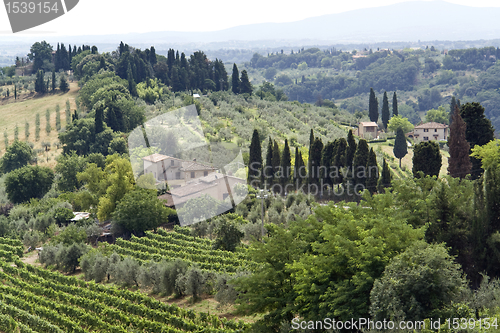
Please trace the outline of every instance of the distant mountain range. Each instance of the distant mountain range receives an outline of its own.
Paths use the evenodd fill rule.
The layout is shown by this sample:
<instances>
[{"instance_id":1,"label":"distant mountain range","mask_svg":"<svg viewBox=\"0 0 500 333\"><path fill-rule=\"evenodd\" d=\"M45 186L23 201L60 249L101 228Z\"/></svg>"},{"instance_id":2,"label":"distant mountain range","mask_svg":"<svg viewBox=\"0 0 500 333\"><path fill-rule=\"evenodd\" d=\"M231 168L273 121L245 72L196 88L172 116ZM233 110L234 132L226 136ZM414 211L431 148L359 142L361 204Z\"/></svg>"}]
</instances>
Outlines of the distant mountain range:
<instances>
[{"instance_id":1,"label":"distant mountain range","mask_svg":"<svg viewBox=\"0 0 500 333\"><path fill-rule=\"evenodd\" d=\"M213 32L158 32L89 36L46 37L48 42L90 43L94 45L114 45L113 50L121 40L132 45L152 45L165 44L205 49L209 45L213 49L241 47L246 44L255 47L269 47L284 46L350 44L404 41L408 42L446 40L450 41L479 40L491 40L500 38L500 8L491 7L487 8L470 7L448 3L444 1L412 1L386 6L356 10L335 14L324 15L290 23L269 23L244 25ZM16 41L29 43L38 40L42 37L17 35L0 37L0 44Z\"/></svg>"},{"instance_id":2,"label":"distant mountain range","mask_svg":"<svg viewBox=\"0 0 500 333\"><path fill-rule=\"evenodd\" d=\"M252 41L277 40L286 41L309 40L317 42L346 43L403 41L434 40L472 40L500 38L500 8L493 7L487 8L472 7L453 4L443 1L412 1L386 6L356 10L335 14L324 15L290 23L268 23L244 25L213 32L156 32L136 34L101 36L92 36L95 40L106 42L121 39L126 40L130 43L136 42L173 43L208 43L234 41Z\"/></svg>"}]
</instances>

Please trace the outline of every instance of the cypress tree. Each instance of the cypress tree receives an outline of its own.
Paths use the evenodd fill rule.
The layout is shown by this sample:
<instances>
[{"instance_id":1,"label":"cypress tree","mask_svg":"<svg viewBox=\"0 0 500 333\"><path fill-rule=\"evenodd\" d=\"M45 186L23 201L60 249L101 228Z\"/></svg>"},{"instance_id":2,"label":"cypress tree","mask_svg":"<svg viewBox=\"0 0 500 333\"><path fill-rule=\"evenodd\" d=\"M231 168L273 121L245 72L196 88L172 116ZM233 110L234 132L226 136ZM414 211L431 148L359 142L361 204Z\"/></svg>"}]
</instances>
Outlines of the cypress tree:
<instances>
[{"instance_id":1,"label":"cypress tree","mask_svg":"<svg viewBox=\"0 0 500 333\"><path fill-rule=\"evenodd\" d=\"M16 101L17 99L17 87L14 83L14 95Z\"/></svg>"},{"instance_id":2,"label":"cypress tree","mask_svg":"<svg viewBox=\"0 0 500 333\"><path fill-rule=\"evenodd\" d=\"M272 163L274 178L275 182L278 183L280 178L279 169L281 166L280 152L279 147L276 141L274 139L274 143L272 153Z\"/></svg>"},{"instance_id":3,"label":"cypress tree","mask_svg":"<svg viewBox=\"0 0 500 333\"><path fill-rule=\"evenodd\" d=\"M7 131L4 131L4 140L5 148L7 149L9 145L9 143Z\"/></svg>"},{"instance_id":4,"label":"cypress tree","mask_svg":"<svg viewBox=\"0 0 500 333\"><path fill-rule=\"evenodd\" d=\"M350 167L353 164L351 159L351 165L345 164L347 160L347 155L351 147L348 146L347 142L343 137L337 140L335 152L334 160L333 164L337 171L337 173L333 180L333 184L339 184L343 183L343 176L341 170L344 166ZM354 142L354 148L356 145Z\"/></svg>"},{"instance_id":5,"label":"cypress tree","mask_svg":"<svg viewBox=\"0 0 500 333\"><path fill-rule=\"evenodd\" d=\"M48 108L46 111L46 132L48 136L50 134L52 127L51 129L50 120L50 111Z\"/></svg>"},{"instance_id":6,"label":"cypress tree","mask_svg":"<svg viewBox=\"0 0 500 333\"><path fill-rule=\"evenodd\" d=\"M29 124L26 120L25 122L25 140L28 141L30 135Z\"/></svg>"},{"instance_id":7,"label":"cypress tree","mask_svg":"<svg viewBox=\"0 0 500 333\"><path fill-rule=\"evenodd\" d=\"M66 121L66 125L70 124L72 120L71 120L70 103L68 99L66 102L65 115Z\"/></svg>"},{"instance_id":8,"label":"cypress tree","mask_svg":"<svg viewBox=\"0 0 500 333\"><path fill-rule=\"evenodd\" d=\"M455 105L455 109L452 115L453 122L450 128L450 134L448 140L449 152L450 156L448 160L448 174L453 177L458 177L462 179L471 171L472 164L469 156L470 152L470 144L465 140L466 125L461 116L457 105Z\"/></svg>"},{"instance_id":9,"label":"cypress tree","mask_svg":"<svg viewBox=\"0 0 500 333\"><path fill-rule=\"evenodd\" d=\"M273 161L273 142L271 138L272 137L269 137L268 148L267 146L266 157L266 161L265 168L263 173L263 177L268 181L269 181L269 184L272 184L274 176Z\"/></svg>"},{"instance_id":10,"label":"cypress tree","mask_svg":"<svg viewBox=\"0 0 500 333\"><path fill-rule=\"evenodd\" d=\"M52 72L52 86L51 88L52 92L55 92L56 86L56 74L54 69Z\"/></svg>"},{"instance_id":11,"label":"cypress tree","mask_svg":"<svg viewBox=\"0 0 500 333\"><path fill-rule=\"evenodd\" d=\"M370 90L369 105L369 117L371 121L376 123L377 122L379 117L378 106L378 101L374 91L372 87Z\"/></svg>"},{"instance_id":12,"label":"cypress tree","mask_svg":"<svg viewBox=\"0 0 500 333\"><path fill-rule=\"evenodd\" d=\"M357 185L359 184L365 186L366 182L367 173L366 166L368 162L369 152L368 142L364 139L360 139L357 148L354 158L353 163L353 176L354 184Z\"/></svg>"},{"instance_id":13,"label":"cypress tree","mask_svg":"<svg viewBox=\"0 0 500 333\"><path fill-rule=\"evenodd\" d=\"M284 186L289 183L291 174L291 156L287 138L286 140L285 138L285 143L283 152L281 160L282 172L281 184Z\"/></svg>"},{"instance_id":14,"label":"cypress tree","mask_svg":"<svg viewBox=\"0 0 500 333\"><path fill-rule=\"evenodd\" d=\"M16 122L16 125L14 129L14 141L18 141L19 139L19 128Z\"/></svg>"},{"instance_id":15,"label":"cypress tree","mask_svg":"<svg viewBox=\"0 0 500 333\"><path fill-rule=\"evenodd\" d=\"M295 152L294 174L294 183L300 185L303 181L303 179L306 175L306 171L304 163L301 152L299 150L297 146Z\"/></svg>"},{"instance_id":16,"label":"cypress tree","mask_svg":"<svg viewBox=\"0 0 500 333\"><path fill-rule=\"evenodd\" d=\"M398 114L398 106L397 97L396 90L393 95L393 100L392 104L393 116L397 116Z\"/></svg>"},{"instance_id":17,"label":"cypress tree","mask_svg":"<svg viewBox=\"0 0 500 333\"><path fill-rule=\"evenodd\" d=\"M472 148L476 145L482 146L494 139L494 130L489 119L486 118L484 113L485 109L479 103L475 102L473 103L466 103L460 107L460 114L466 125L466 134L465 138ZM471 173L471 179L478 179L483 172L481 165L481 161L475 157L471 157L472 168Z\"/></svg>"},{"instance_id":18,"label":"cypress tree","mask_svg":"<svg viewBox=\"0 0 500 333\"><path fill-rule=\"evenodd\" d=\"M348 146L345 157L345 166L350 167L352 166L354 155L356 151L357 145L351 129L348 134L347 141Z\"/></svg>"},{"instance_id":19,"label":"cypress tree","mask_svg":"<svg viewBox=\"0 0 500 333\"><path fill-rule=\"evenodd\" d=\"M60 107L58 103L56 106L56 129L58 132L61 128L61 124Z\"/></svg>"},{"instance_id":20,"label":"cypress tree","mask_svg":"<svg viewBox=\"0 0 500 333\"><path fill-rule=\"evenodd\" d=\"M234 62L233 66L232 77L232 92L235 94L239 94L240 90L240 83L239 72L236 64Z\"/></svg>"},{"instance_id":21,"label":"cypress tree","mask_svg":"<svg viewBox=\"0 0 500 333\"><path fill-rule=\"evenodd\" d=\"M393 150L394 156L399 159L399 166L401 169L401 160L407 154L408 150L408 149L405 136L403 130L399 127L396 134L396 137Z\"/></svg>"},{"instance_id":22,"label":"cypress tree","mask_svg":"<svg viewBox=\"0 0 500 333\"><path fill-rule=\"evenodd\" d=\"M333 142L328 142L324 147L322 152L321 163L321 171L320 175L321 179L324 179L325 183L329 185L333 185L333 181L330 177L330 173L329 170L330 170L335 158L334 153L335 143Z\"/></svg>"},{"instance_id":23,"label":"cypress tree","mask_svg":"<svg viewBox=\"0 0 500 333\"><path fill-rule=\"evenodd\" d=\"M440 153L439 146L436 142L432 141L426 141L418 144L414 147L413 164L413 169L412 169L414 177L419 177L419 172L422 171L425 176L438 176L442 163L442 158Z\"/></svg>"},{"instance_id":24,"label":"cypress tree","mask_svg":"<svg viewBox=\"0 0 500 333\"><path fill-rule=\"evenodd\" d=\"M449 120L450 128L451 130L451 125L453 121L453 114L455 111L455 107L458 106L456 102L456 99L453 95L450 103Z\"/></svg>"},{"instance_id":25,"label":"cypress tree","mask_svg":"<svg viewBox=\"0 0 500 333\"><path fill-rule=\"evenodd\" d=\"M37 142L40 138L40 114L38 113L36 114L35 127L35 139Z\"/></svg>"},{"instance_id":26,"label":"cypress tree","mask_svg":"<svg viewBox=\"0 0 500 333\"><path fill-rule=\"evenodd\" d=\"M382 122L385 130L387 129L387 125L389 121L390 117L390 113L388 101L387 92L385 91L383 96L382 115Z\"/></svg>"},{"instance_id":27,"label":"cypress tree","mask_svg":"<svg viewBox=\"0 0 500 333\"><path fill-rule=\"evenodd\" d=\"M247 93L250 95L251 95L253 90L252 85L249 80L248 75L246 70L243 70L241 73L241 80L240 89L240 93Z\"/></svg>"},{"instance_id":28,"label":"cypress tree","mask_svg":"<svg viewBox=\"0 0 500 333\"><path fill-rule=\"evenodd\" d=\"M375 193L377 190L378 181L379 177L379 172L378 168L376 155L373 149L374 148L371 148L369 153L367 162L366 167L367 176L366 183L366 188L369 190L371 194Z\"/></svg>"},{"instance_id":29,"label":"cypress tree","mask_svg":"<svg viewBox=\"0 0 500 333\"><path fill-rule=\"evenodd\" d=\"M382 194L383 189L388 187L391 186L391 182L392 178L390 169L384 157L383 162L383 166L380 180L379 181L379 187L378 192Z\"/></svg>"},{"instance_id":30,"label":"cypress tree","mask_svg":"<svg viewBox=\"0 0 500 333\"><path fill-rule=\"evenodd\" d=\"M262 158L261 145L258 130L254 129L251 142L249 155L248 178L248 183L254 187L259 185L259 181L258 176L261 171L262 167Z\"/></svg>"},{"instance_id":31,"label":"cypress tree","mask_svg":"<svg viewBox=\"0 0 500 333\"><path fill-rule=\"evenodd\" d=\"M131 67L129 62L127 72L127 74L128 88L132 96L137 96L136 82L134 80ZM148 82L150 81L148 80L147 80Z\"/></svg>"},{"instance_id":32,"label":"cypress tree","mask_svg":"<svg viewBox=\"0 0 500 333\"><path fill-rule=\"evenodd\" d=\"M63 74L60 79L60 82L59 87L62 92L67 92L69 90L69 86L65 76Z\"/></svg>"},{"instance_id":33,"label":"cypress tree","mask_svg":"<svg viewBox=\"0 0 500 333\"><path fill-rule=\"evenodd\" d=\"M96 108L95 115L95 134L101 133L102 132L104 128L103 124L104 118L104 106L102 103Z\"/></svg>"},{"instance_id":34,"label":"cypress tree","mask_svg":"<svg viewBox=\"0 0 500 333\"><path fill-rule=\"evenodd\" d=\"M311 168L311 163L312 157L311 159L312 146L314 142L314 133L312 128L310 131L309 145L308 156L308 165L307 170L308 168L308 174L309 182L311 182L312 171Z\"/></svg>"},{"instance_id":35,"label":"cypress tree","mask_svg":"<svg viewBox=\"0 0 500 333\"><path fill-rule=\"evenodd\" d=\"M310 179L312 184L318 184L319 178L319 173L323 148L323 144L321 139L319 138L315 138L315 139L312 146L310 154L311 156L311 175Z\"/></svg>"}]
</instances>

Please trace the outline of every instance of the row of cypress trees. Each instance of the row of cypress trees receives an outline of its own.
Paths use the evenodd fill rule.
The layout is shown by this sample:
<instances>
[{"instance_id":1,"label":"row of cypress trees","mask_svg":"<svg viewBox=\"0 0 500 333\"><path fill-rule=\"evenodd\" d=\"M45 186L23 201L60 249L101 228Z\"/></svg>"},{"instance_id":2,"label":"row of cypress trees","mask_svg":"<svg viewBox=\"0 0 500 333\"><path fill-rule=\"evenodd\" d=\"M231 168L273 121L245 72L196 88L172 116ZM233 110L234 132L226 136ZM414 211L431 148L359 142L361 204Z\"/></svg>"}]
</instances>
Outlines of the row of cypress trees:
<instances>
[{"instance_id":1,"label":"row of cypress trees","mask_svg":"<svg viewBox=\"0 0 500 333\"><path fill-rule=\"evenodd\" d=\"M347 139L343 138L337 139L324 145L320 137L314 137L314 133L311 129L308 162L307 168L300 150L296 146L295 153L295 163L292 171L290 150L287 139L281 152L277 141L269 138L267 148L265 163L262 159L262 150L258 130L254 129L250 149L248 181L253 187L262 187L277 184L284 185L292 183L297 187L303 184L314 185L320 188L328 186L332 188L336 185L341 185L345 187L351 187L356 191L361 191L366 188L372 193L383 190L382 188L390 186L391 172L384 158L381 174L377 161L376 155L373 148L369 149L367 141L361 138L357 144L351 129Z\"/></svg>"}]
</instances>

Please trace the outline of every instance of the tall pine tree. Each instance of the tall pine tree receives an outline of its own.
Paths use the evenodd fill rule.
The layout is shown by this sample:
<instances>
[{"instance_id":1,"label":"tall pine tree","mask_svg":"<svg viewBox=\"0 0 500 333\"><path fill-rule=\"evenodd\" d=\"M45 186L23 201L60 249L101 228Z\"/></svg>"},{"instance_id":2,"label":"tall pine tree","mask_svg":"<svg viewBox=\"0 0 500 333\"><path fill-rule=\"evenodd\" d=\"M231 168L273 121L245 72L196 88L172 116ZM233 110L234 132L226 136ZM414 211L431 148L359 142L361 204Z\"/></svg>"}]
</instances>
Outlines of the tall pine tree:
<instances>
[{"instance_id":1,"label":"tall pine tree","mask_svg":"<svg viewBox=\"0 0 500 333\"><path fill-rule=\"evenodd\" d=\"M408 149L405 136L403 130L400 128L398 128L396 135L393 151L395 157L399 159L399 166L401 169L401 160L407 154L408 150Z\"/></svg>"},{"instance_id":2,"label":"tall pine tree","mask_svg":"<svg viewBox=\"0 0 500 333\"><path fill-rule=\"evenodd\" d=\"M458 106L456 102L456 99L453 95L450 103L449 120L450 128L451 130L451 126L453 119L453 114L455 110L455 107Z\"/></svg>"},{"instance_id":3,"label":"tall pine tree","mask_svg":"<svg viewBox=\"0 0 500 333\"><path fill-rule=\"evenodd\" d=\"M469 156L470 152L470 146L466 139L466 125L461 116L457 105L456 104L452 117L452 124L450 127L450 134L448 140L449 152L450 156L448 160L448 174L453 177L458 177L462 179L471 171L472 164Z\"/></svg>"},{"instance_id":4,"label":"tall pine tree","mask_svg":"<svg viewBox=\"0 0 500 333\"><path fill-rule=\"evenodd\" d=\"M397 116L398 114L398 104L396 90L393 95L393 100L392 104L393 116Z\"/></svg>"},{"instance_id":5,"label":"tall pine tree","mask_svg":"<svg viewBox=\"0 0 500 333\"><path fill-rule=\"evenodd\" d=\"M249 155L248 178L248 183L255 187L260 187L259 176L260 172L261 174L262 164L262 150L258 130L254 129L251 142Z\"/></svg>"},{"instance_id":6,"label":"tall pine tree","mask_svg":"<svg viewBox=\"0 0 500 333\"><path fill-rule=\"evenodd\" d=\"M243 70L241 73L240 94L241 92L242 94L246 93L250 95L252 94L253 89L252 85L249 80L248 75L246 70Z\"/></svg>"},{"instance_id":7,"label":"tall pine tree","mask_svg":"<svg viewBox=\"0 0 500 333\"><path fill-rule=\"evenodd\" d=\"M274 142L272 153L272 161L273 171L275 183L279 183L279 179L280 175L279 173L281 165L281 156L278 144L275 139Z\"/></svg>"},{"instance_id":8,"label":"tall pine tree","mask_svg":"<svg viewBox=\"0 0 500 333\"><path fill-rule=\"evenodd\" d=\"M273 161L273 142L270 136L269 138L268 145L266 153L266 162L265 167L263 171L263 177L266 182L266 183L271 184L273 183L274 176Z\"/></svg>"},{"instance_id":9,"label":"tall pine tree","mask_svg":"<svg viewBox=\"0 0 500 333\"><path fill-rule=\"evenodd\" d=\"M436 142L432 141L424 141L414 146L413 153L414 151L413 160L413 166L412 170L414 177L420 177L420 172L423 172L423 176L438 176L442 165L442 157L440 151L439 146Z\"/></svg>"},{"instance_id":10,"label":"tall pine tree","mask_svg":"<svg viewBox=\"0 0 500 333\"><path fill-rule=\"evenodd\" d=\"M232 75L232 92L235 94L239 94L240 90L240 83L239 72L236 64L234 62L233 66Z\"/></svg>"},{"instance_id":11,"label":"tall pine tree","mask_svg":"<svg viewBox=\"0 0 500 333\"><path fill-rule=\"evenodd\" d=\"M348 142L343 138L337 139L335 150L335 154L334 158L333 165L337 172L333 180L333 184L340 184L344 182L343 176L341 170L344 166L351 167L354 156L351 160L351 165L345 164L351 147L348 146ZM351 172L348 170L350 174ZM357 146L352 146L355 147Z\"/></svg>"},{"instance_id":12,"label":"tall pine tree","mask_svg":"<svg viewBox=\"0 0 500 333\"><path fill-rule=\"evenodd\" d=\"M315 139L311 148L311 152L310 153L311 159L310 163L311 167L310 169L311 171L311 175L310 180L311 184L318 184L319 180L319 173L321 162L322 152L323 148L323 144L320 138L315 138Z\"/></svg>"},{"instance_id":13,"label":"tall pine tree","mask_svg":"<svg viewBox=\"0 0 500 333\"><path fill-rule=\"evenodd\" d=\"M354 155L356 151L357 145L355 139L353 135L352 130L349 130L347 141L348 147L346 152L345 161L345 166L350 167L352 166Z\"/></svg>"},{"instance_id":14,"label":"tall pine tree","mask_svg":"<svg viewBox=\"0 0 500 333\"><path fill-rule=\"evenodd\" d=\"M51 84L52 82L52 87L51 87L52 92L55 92L56 86L57 85L56 80L56 74L54 69L52 72L52 79Z\"/></svg>"},{"instance_id":15,"label":"tall pine tree","mask_svg":"<svg viewBox=\"0 0 500 333\"><path fill-rule=\"evenodd\" d=\"M379 186L378 191L379 193L383 193L383 189L388 187L391 186L391 182L392 178L390 169L384 157L383 162L383 166L381 174L381 177L379 181Z\"/></svg>"},{"instance_id":16,"label":"tall pine tree","mask_svg":"<svg viewBox=\"0 0 500 333\"><path fill-rule=\"evenodd\" d=\"M376 123L377 122L379 117L378 106L378 101L374 91L372 87L370 90L369 105L369 117L371 121Z\"/></svg>"},{"instance_id":17,"label":"tall pine tree","mask_svg":"<svg viewBox=\"0 0 500 333\"><path fill-rule=\"evenodd\" d=\"M367 173L366 166L368 162L369 152L368 142L364 139L360 139L357 148L354 158L353 163L353 179L355 185L361 185L365 186L366 182ZM356 189L359 190L359 188Z\"/></svg>"},{"instance_id":18,"label":"tall pine tree","mask_svg":"<svg viewBox=\"0 0 500 333\"><path fill-rule=\"evenodd\" d=\"M382 113L382 122L385 130L387 129L387 125L389 121L390 117L390 113L388 101L387 92L385 91L383 96Z\"/></svg>"},{"instance_id":19,"label":"tall pine tree","mask_svg":"<svg viewBox=\"0 0 500 333\"><path fill-rule=\"evenodd\" d=\"M285 143L283 151L281 160L282 174L281 182L282 186L287 186L285 185L289 183L291 174L291 157L290 150L287 139L285 139Z\"/></svg>"},{"instance_id":20,"label":"tall pine tree","mask_svg":"<svg viewBox=\"0 0 500 333\"><path fill-rule=\"evenodd\" d=\"M295 152L294 174L294 181L295 185L299 185L303 183L303 179L307 176L306 170L303 159L301 153L298 148L297 146Z\"/></svg>"},{"instance_id":21,"label":"tall pine tree","mask_svg":"<svg viewBox=\"0 0 500 333\"><path fill-rule=\"evenodd\" d=\"M368 157L366 168L367 176L366 183L366 187L370 192L372 194L376 192L377 190L378 181L379 177L379 168L378 168L376 155L373 149L371 147Z\"/></svg>"},{"instance_id":22,"label":"tall pine tree","mask_svg":"<svg viewBox=\"0 0 500 333\"><path fill-rule=\"evenodd\" d=\"M471 103L466 103L460 107L460 114L466 125L466 139L472 148L476 145L482 146L494 139L494 130L489 119L487 119L484 113L486 109L476 102ZM471 157L472 166L471 175L471 179L478 179L483 172L481 165L481 161L475 157Z\"/></svg>"}]
</instances>

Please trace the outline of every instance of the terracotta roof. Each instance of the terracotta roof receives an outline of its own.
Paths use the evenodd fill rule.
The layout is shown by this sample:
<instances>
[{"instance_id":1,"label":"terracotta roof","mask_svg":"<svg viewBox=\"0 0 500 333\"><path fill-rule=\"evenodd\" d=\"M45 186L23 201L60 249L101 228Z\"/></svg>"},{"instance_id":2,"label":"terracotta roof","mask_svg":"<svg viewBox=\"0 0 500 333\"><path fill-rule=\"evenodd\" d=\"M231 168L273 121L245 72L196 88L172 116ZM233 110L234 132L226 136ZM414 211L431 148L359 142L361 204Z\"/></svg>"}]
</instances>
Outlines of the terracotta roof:
<instances>
[{"instance_id":1,"label":"terracotta roof","mask_svg":"<svg viewBox=\"0 0 500 333\"><path fill-rule=\"evenodd\" d=\"M373 122L360 122L359 124L363 126L364 127L378 127L377 123Z\"/></svg>"},{"instance_id":2,"label":"terracotta roof","mask_svg":"<svg viewBox=\"0 0 500 333\"><path fill-rule=\"evenodd\" d=\"M435 122L429 122L413 127L416 129L441 129L448 128L448 125L443 124Z\"/></svg>"},{"instance_id":3,"label":"terracotta roof","mask_svg":"<svg viewBox=\"0 0 500 333\"><path fill-rule=\"evenodd\" d=\"M156 153L151 155L143 157L143 160L149 161L155 163L169 158L169 156L164 155Z\"/></svg>"}]
</instances>

